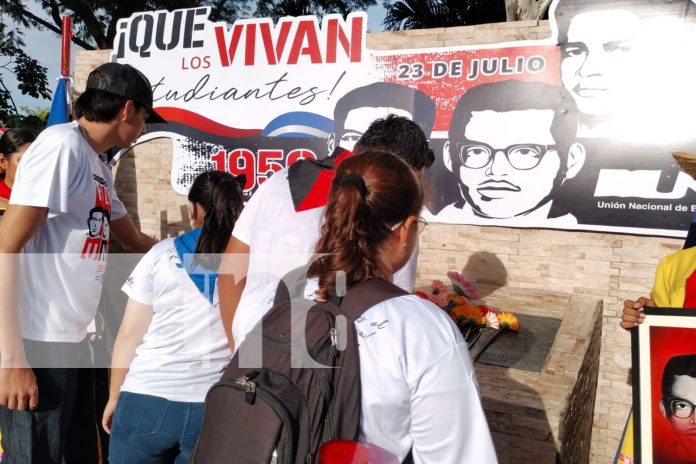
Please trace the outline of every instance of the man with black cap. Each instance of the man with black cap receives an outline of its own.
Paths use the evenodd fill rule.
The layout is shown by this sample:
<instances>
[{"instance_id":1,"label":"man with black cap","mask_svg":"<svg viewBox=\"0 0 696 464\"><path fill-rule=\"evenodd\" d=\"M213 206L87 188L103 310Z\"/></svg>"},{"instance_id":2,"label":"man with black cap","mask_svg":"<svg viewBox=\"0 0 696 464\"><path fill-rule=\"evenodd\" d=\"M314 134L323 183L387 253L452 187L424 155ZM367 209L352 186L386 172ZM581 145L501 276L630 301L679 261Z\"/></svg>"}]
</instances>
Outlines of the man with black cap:
<instances>
[{"instance_id":1,"label":"man with black cap","mask_svg":"<svg viewBox=\"0 0 696 464\"><path fill-rule=\"evenodd\" d=\"M91 238L88 224L89 212L98 207L110 217L110 230L131 252L146 252L156 241L137 230L115 192L110 171L98 156L114 146L128 147L144 132L145 124L166 122L152 109L152 87L144 75L131 66L117 63L105 63L89 74L85 91L73 106L77 121L50 127L43 131L26 153L18 170L10 205L0 225L0 274L7 278L2 279L0 310L0 422L6 459L13 463L90 462L86 457L93 451L69 449L67 439L72 414L76 402L93 402L91 398L76 398L78 367L90 367L86 334L88 325L95 316L102 285L106 256L99 253L85 253L85 247ZM96 433L95 424L93 420L77 426L90 428ZM109 230L99 230L100 235L108 234Z\"/></svg>"}]
</instances>

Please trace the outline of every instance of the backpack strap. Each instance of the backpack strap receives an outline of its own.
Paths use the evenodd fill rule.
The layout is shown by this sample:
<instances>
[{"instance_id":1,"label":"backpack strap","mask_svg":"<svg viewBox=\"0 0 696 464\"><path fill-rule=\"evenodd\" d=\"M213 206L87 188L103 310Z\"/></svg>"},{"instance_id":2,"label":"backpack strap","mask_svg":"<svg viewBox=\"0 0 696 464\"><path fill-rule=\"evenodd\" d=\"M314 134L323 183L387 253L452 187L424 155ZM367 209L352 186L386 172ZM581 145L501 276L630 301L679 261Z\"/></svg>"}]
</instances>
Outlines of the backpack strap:
<instances>
[{"instance_id":1,"label":"backpack strap","mask_svg":"<svg viewBox=\"0 0 696 464\"><path fill-rule=\"evenodd\" d=\"M409 294L407 292L391 282L381 278L371 278L362 284L349 288L345 296L341 299L340 308L353 322L357 319L367 310L375 305L390 299Z\"/></svg>"}]
</instances>

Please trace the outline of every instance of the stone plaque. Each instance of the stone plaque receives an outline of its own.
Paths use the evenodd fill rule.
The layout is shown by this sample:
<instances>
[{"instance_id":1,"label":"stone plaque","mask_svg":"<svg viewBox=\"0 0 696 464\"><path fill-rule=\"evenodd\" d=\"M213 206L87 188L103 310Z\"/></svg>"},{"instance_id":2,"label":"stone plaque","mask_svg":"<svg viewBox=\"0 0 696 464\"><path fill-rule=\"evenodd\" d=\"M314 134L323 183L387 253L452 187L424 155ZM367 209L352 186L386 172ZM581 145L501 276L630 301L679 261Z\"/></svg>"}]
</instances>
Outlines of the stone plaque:
<instances>
[{"instance_id":1,"label":"stone plaque","mask_svg":"<svg viewBox=\"0 0 696 464\"><path fill-rule=\"evenodd\" d=\"M518 334L510 330L505 330L498 334L488 347L480 355L475 362L504 367L540 372L553 343L561 322L559 319L547 317L517 314L521 329Z\"/></svg>"}]
</instances>

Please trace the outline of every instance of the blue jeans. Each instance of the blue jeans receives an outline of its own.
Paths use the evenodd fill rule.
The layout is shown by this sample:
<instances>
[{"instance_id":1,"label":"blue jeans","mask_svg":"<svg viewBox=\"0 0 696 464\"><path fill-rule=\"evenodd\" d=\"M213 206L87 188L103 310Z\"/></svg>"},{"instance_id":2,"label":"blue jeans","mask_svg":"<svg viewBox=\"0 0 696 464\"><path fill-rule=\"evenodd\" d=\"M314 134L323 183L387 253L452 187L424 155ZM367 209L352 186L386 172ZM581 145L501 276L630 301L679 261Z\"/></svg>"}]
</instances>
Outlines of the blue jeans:
<instances>
[{"instance_id":1,"label":"blue jeans","mask_svg":"<svg viewBox=\"0 0 696 464\"><path fill-rule=\"evenodd\" d=\"M121 392L112 422L109 457L110 464L185 464L195 446L201 426L203 403L175 402L159 397L128 392Z\"/></svg>"},{"instance_id":2,"label":"blue jeans","mask_svg":"<svg viewBox=\"0 0 696 464\"><path fill-rule=\"evenodd\" d=\"M89 348L86 340L78 343L39 342L24 340L24 346L29 365L41 367L34 368L39 394L38 408L34 411L12 411L0 405L0 429L2 433L2 444L5 453L3 461L14 464L34 464L97 463L96 428L93 393L93 379L90 369L77 369L90 364ZM81 404L80 413L74 415L75 405L78 400Z\"/></svg>"}]
</instances>

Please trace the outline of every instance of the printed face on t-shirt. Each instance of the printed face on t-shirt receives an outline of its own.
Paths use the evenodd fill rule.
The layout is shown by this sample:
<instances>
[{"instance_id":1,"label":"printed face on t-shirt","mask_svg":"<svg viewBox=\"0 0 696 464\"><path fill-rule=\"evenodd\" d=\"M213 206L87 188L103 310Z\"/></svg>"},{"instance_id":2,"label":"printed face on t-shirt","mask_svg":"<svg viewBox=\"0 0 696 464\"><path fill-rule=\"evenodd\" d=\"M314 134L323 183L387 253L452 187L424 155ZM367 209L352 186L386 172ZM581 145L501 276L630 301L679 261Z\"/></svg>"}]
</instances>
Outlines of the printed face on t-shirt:
<instances>
[{"instance_id":1,"label":"printed face on t-shirt","mask_svg":"<svg viewBox=\"0 0 696 464\"><path fill-rule=\"evenodd\" d=\"M104 214L99 211L94 211L90 216L88 221L89 229L89 236L96 237L101 235L102 228L104 221Z\"/></svg>"}]
</instances>

